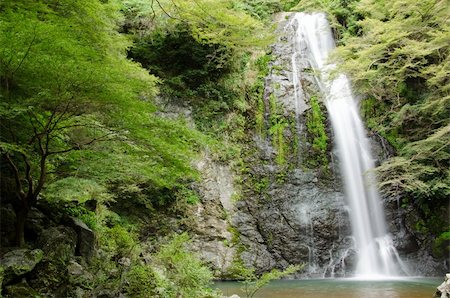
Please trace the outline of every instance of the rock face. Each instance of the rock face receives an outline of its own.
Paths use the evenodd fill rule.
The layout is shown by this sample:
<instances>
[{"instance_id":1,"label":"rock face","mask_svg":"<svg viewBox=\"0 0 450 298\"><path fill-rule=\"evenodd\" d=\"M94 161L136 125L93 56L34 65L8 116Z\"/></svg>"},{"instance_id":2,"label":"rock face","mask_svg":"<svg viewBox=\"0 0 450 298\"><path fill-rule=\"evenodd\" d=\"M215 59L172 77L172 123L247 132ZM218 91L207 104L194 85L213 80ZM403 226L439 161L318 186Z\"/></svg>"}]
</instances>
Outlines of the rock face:
<instances>
[{"instance_id":1,"label":"rock face","mask_svg":"<svg viewBox=\"0 0 450 298\"><path fill-rule=\"evenodd\" d=\"M306 46L295 42L295 23L290 23L289 14L280 15L278 34L279 40L272 48L268 75L265 80L264 99L264 133L254 134L252 146L255 153L249 156L246 161L250 166L244 183L245 187L242 200L236 203L237 212L233 217L232 222L239 232L241 241L245 248L240 256L247 265L253 265L260 271L265 271L275 268L284 268L291 264L305 263L305 269L299 277L339 277L352 275L357 259L348 216L346 203L334 148L329 148L330 156L329 175L323 175L323 169L305 166L311 146L308 142L307 122L311 98L316 97L320 98L320 87L311 70L308 54L299 54L298 48ZM432 240L428 235L420 235L415 227L419 216L415 210L401 208L398 198L383 198L389 232L392 233L394 244L403 261L402 267L406 274L432 276L448 270L449 262L435 259L431 254ZM276 110L277 117L283 117L287 123L296 123L285 130L283 137L287 139L297 138L297 142L292 142L287 145L297 147L297 151L291 149L283 149L294 153L286 157L289 165L280 166L276 159L281 149L274 144L274 114ZM378 164L393 155L393 150L381 136L369 132L374 156L378 156ZM333 145L332 132L327 128L330 144Z\"/></svg>"},{"instance_id":2,"label":"rock face","mask_svg":"<svg viewBox=\"0 0 450 298\"><path fill-rule=\"evenodd\" d=\"M252 265L263 272L275 267L284 268L291 264L305 264L305 275L312 277L333 276L345 276L351 268L351 263L353 242L350 233L347 215L342 194L332 189L319 184L317 179L313 173L294 170L288 177L286 182L282 184L273 183L269 187L266 195L252 197L246 200L239 201L237 205L239 212L233 217L233 223L239 230L242 242L248 249L241 255L247 265Z\"/></svg>"},{"instance_id":3,"label":"rock face","mask_svg":"<svg viewBox=\"0 0 450 298\"><path fill-rule=\"evenodd\" d=\"M198 185L198 191L201 197L201 202L194 207L192 211L195 222L190 225L194 235L192 245L193 250L197 252L202 259L208 263L215 273L217 277L226 277L234 257L235 251L231 244L233 235L229 230L229 221L230 215L234 213L234 208L232 198L234 193L233 180L234 177L228 166L217 164L206 153L202 159L197 162L196 166L203 175L203 182Z\"/></svg>"},{"instance_id":4,"label":"rock face","mask_svg":"<svg viewBox=\"0 0 450 298\"><path fill-rule=\"evenodd\" d=\"M292 26L288 26L289 20L280 22L279 40L272 48L272 60L269 64L270 72L265 81L265 85L266 135L254 137L254 144L258 152L246 160L251 166L248 182L243 199L236 204L238 211L233 218L233 224L239 231L245 251L240 255L246 264L255 266L259 271L266 271L275 268L284 268L291 264L305 264L305 269L301 276L317 277L346 276L352 271L354 263L354 243L351 234L346 206L336 165L332 163L328 166L329 174L324 175L324 170L320 165L315 168L305 166L311 145L307 141L306 121L311 97L319 95L319 88L315 78L309 70L310 66L307 58L296 54L295 34ZM289 166L281 166L275 161L279 152L272 146L274 137L270 133L270 122L273 112L274 98L279 112L289 122L296 122L289 131L284 133L285 138L297 138L298 150L288 157ZM294 60L298 69L292 67Z\"/></svg>"},{"instance_id":5,"label":"rock face","mask_svg":"<svg viewBox=\"0 0 450 298\"><path fill-rule=\"evenodd\" d=\"M403 262L404 267L407 274L413 276L434 276L450 271L450 261L448 257L440 258L434 258L432 250L434 237L425 231L418 231L417 224L422 220L417 210L409 206L401 206L401 198L386 198L384 202L385 203L386 217L389 231L392 234L393 242Z\"/></svg>"},{"instance_id":6,"label":"rock face","mask_svg":"<svg viewBox=\"0 0 450 298\"><path fill-rule=\"evenodd\" d=\"M227 166L217 163L206 154L195 165L203 175L203 181L196 186L202 201L193 207L191 212L195 221L187 224L193 238L192 248L215 270L217 277L227 278L232 261L240 257L245 264L253 266L260 272L276 268L285 268L290 264L305 264L304 271L296 277L338 277L351 276L356 265L357 258L348 215L348 209L342 187L332 133L327 122L327 131L330 143L327 170L320 166L314 167L307 164L312 146L309 142L307 127L308 114L311 110L311 97L318 97L320 102L320 86L313 72L307 55L294 55L304 45L295 43L295 24L290 24L289 14L279 14L278 42L272 47L269 74L264 80L263 116L263 133L253 133L252 142L247 144L245 160L246 172L239 177L242 181L242 191L238 202L232 203L234 192L233 181L236 177ZM434 275L447 269L450 264L434 259L427 248L432 246L428 236L422 237L414 229L414 220L418 215L414 210L400 208L397 198L391 199L385 198L386 219L395 245L411 275ZM281 166L277 161L281 149L275 147L273 116L284 119L288 126L282 133L288 144L287 163ZM378 157L378 164L393 155L393 150L379 134L368 132L374 155ZM183 116L191 126L195 126L190 108L163 103L166 108L162 115L169 118ZM242 247L235 247L237 233ZM293 60L297 67L293 69ZM419 261L423 266L416 266Z\"/></svg>"}]
</instances>

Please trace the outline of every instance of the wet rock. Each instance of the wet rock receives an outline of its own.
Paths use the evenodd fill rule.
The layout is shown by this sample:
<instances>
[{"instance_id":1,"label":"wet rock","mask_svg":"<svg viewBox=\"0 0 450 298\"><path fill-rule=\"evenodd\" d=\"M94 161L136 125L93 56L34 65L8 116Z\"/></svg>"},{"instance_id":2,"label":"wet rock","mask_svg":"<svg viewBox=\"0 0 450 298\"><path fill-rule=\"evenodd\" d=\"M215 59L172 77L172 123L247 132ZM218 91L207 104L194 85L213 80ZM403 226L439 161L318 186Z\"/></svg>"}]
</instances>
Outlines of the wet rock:
<instances>
[{"instance_id":1,"label":"wet rock","mask_svg":"<svg viewBox=\"0 0 450 298\"><path fill-rule=\"evenodd\" d=\"M324 177L321 169L308 169L303 162L308 158L307 153L311 145L305 141L307 112L310 108L310 97L320 93L320 89L312 72L310 62L306 55L301 55L293 42L296 35L292 27L286 25L290 20L284 20L279 23L280 41L272 47L272 59L269 63L269 74L265 81L265 109L271 113L269 98L275 98L278 111L290 122L294 123L285 136L286 140L297 138L297 154L289 157L292 164L289 171L281 168L275 161L277 149L273 147L270 137L254 137L256 153L245 160L250 169L251 182L265 181L264 187L248 186L244 199L236 204L237 210L231 221L240 234L240 239L246 250L241 256L246 265L256 267L257 273L275 268L284 269L290 264L305 264L305 270L300 276L322 277L325 271L343 262L344 256L355 244L348 240L351 234L346 205L339 177L335 172ZM293 71L292 60L296 62L298 72ZM276 179L283 170L283 180ZM268 123L271 115L265 115Z\"/></svg>"},{"instance_id":2,"label":"wet rock","mask_svg":"<svg viewBox=\"0 0 450 298\"><path fill-rule=\"evenodd\" d=\"M3 280L5 284L9 283L13 280L28 273L32 271L35 267L43 258L43 251L39 249L32 250L26 249L16 249L18 250L13 250L7 253L2 257L0 261L0 266L4 269L3 276L4 276Z\"/></svg>"}]
</instances>

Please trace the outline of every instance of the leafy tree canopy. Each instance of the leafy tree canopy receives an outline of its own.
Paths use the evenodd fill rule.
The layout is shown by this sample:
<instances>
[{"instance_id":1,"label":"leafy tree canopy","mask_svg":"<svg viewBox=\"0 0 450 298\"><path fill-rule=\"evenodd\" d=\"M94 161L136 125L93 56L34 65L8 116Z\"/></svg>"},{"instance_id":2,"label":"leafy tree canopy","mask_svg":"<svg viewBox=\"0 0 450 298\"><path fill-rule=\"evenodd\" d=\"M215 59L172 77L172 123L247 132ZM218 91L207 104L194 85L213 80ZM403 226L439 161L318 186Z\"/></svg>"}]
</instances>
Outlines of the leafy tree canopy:
<instances>
[{"instance_id":1,"label":"leafy tree canopy","mask_svg":"<svg viewBox=\"0 0 450 298\"><path fill-rule=\"evenodd\" d=\"M3 1L0 5L1 20L0 25L0 80L1 84L0 97L2 172L6 178L2 180L2 197L12 200L17 211L26 214L47 184L71 176L76 177L52 186L52 191L57 191L57 186L78 188L80 183L86 184L86 179L104 186L108 182L121 180L138 184L149 181L155 187L171 187L182 180L193 179L195 175L190 165L190 158L196 153L192 146L202 139L180 121L164 119L158 116L152 100L156 93L157 79L125 56L130 44L129 40L117 31L122 20L117 1Z\"/></svg>"},{"instance_id":2,"label":"leafy tree canopy","mask_svg":"<svg viewBox=\"0 0 450 298\"><path fill-rule=\"evenodd\" d=\"M269 44L273 39L271 32L262 22L248 14L245 11L240 5L235 5L237 1L223 0L162 0L153 2L137 0L125 1L127 18L133 28L138 28L141 34L147 33L152 29L158 28L167 31L175 30L181 23L186 24L190 29L192 35L199 43L213 44L217 44L232 50L236 50L245 51Z\"/></svg>"}]
</instances>

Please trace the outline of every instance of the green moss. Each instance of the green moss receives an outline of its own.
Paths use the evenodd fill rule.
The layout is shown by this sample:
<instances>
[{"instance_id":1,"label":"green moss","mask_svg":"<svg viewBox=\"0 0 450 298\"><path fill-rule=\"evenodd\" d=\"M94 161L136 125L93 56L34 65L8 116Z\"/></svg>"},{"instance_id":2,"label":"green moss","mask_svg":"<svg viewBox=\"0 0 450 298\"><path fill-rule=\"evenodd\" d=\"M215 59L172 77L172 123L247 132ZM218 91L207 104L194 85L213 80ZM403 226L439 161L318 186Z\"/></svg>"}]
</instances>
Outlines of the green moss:
<instances>
[{"instance_id":1,"label":"green moss","mask_svg":"<svg viewBox=\"0 0 450 298\"><path fill-rule=\"evenodd\" d=\"M282 107L277 103L277 100L274 94L269 95L270 113L270 125L269 132L271 136L273 146L276 150L276 155L275 159L276 163L280 166L284 166L287 161L287 155L289 151L288 144L285 138L285 130L288 128L289 124L287 120L284 116Z\"/></svg>"},{"instance_id":2,"label":"green moss","mask_svg":"<svg viewBox=\"0 0 450 298\"><path fill-rule=\"evenodd\" d=\"M432 248L433 253L436 257L441 258L450 254L450 230L445 231L441 234L434 240Z\"/></svg>"},{"instance_id":3,"label":"green moss","mask_svg":"<svg viewBox=\"0 0 450 298\"><path fill-rule=\"evenodd\" d=\"M310 100L311 109L308 111L306 124L308 133L308 140L311 145L310 157L307 161L307 165L315 167L320 167L327 170L328 162L327 152L328 148L328 137L326 131L326 120L323 114L322 109L317 96L312 96Z\"/></svg>"},{"instance_id":4,"label":"green moss","mask_svg":"<svg viewBox=\"0 0 450 298\"><path fill-rule=\"evenodd\" d=\"M254 188L257 193L262 193L268 189L270 180L269 182L269 180L268 177L264 177L260 179L255 179L254 184Z\"/></svg>"}]
</instances>

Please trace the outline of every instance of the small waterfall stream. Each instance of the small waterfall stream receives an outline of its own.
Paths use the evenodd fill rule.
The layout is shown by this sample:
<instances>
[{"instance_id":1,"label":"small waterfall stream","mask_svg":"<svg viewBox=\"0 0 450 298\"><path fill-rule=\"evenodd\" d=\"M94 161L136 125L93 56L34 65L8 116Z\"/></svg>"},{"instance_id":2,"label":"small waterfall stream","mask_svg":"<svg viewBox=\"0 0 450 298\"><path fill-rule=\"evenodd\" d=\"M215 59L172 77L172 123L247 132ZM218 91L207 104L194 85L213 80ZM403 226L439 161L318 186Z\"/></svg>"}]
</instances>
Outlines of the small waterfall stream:
<instances>
[{"instance_id":1,"label":"small waterfall stream","mask_svg":"<svg viewBox=\"0 0 450 298\"><path fill-rule=\"evenodd\" d=\"M335 47L334 41L330 27L323 13L306 14L302 13L296 13L291 20L291 25L296 27L296 35L293 41L299 44L295 46L297 51L292 58L294 76L298 76L296 57L306 55L311 66L320 75L316 75L317 80L323 94L331 120L338 150L339 163L345 186L346 195L350 210L350 219L358 253L358 261L355 276L367 278L393 276L399 275L401 262L387 231L382 204L376 186L376 181L371 171L374 166L374 160L371 155L369 142L359 115L358 103L353 96L348 78L344 75L340 75L335 78L330 78L330 73L336 65L326 63L329 54ZM296 77L294 78L295 98L303 94Z\"/></svg>"}]
</instances>

